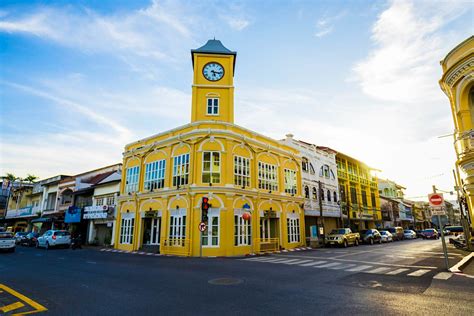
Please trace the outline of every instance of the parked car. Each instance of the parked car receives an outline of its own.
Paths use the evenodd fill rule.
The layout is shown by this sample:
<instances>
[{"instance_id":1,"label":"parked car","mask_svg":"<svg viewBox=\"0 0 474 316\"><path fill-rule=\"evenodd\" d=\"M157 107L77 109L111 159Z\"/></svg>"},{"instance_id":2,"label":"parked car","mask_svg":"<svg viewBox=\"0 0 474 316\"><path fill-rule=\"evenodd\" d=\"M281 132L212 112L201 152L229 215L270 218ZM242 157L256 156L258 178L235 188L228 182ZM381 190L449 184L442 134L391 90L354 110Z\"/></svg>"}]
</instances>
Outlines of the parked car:
<instances>
[{"instance_id":1,"label":"parked car","mask_svg":"<svg viewBox=\"0 0 474 316\"><path fill-rule=\"evenodd\" d=\"M40 236L39 233L33 232L31 232L25 236L26 237L21 240L20 244L26 246L31 247L36 245L37 239Z\"/></svg>"},{"instance_id":2,"label":"parked car","mask_svg":"<svg viewBox=\"0 0 474 316\"><path fill-rule=\"evenodd\" d=\"M416 236L416 238L422 238L423 236L423 230L415 230Z\"/></svg>"},{"instance_id":3,"label":"parked car","mask_svg":"<svg viewBox=\"0 0 474 316\"><path fill-rule=\"evenodd\" d=\"M362 242L372 245L375 243L377 243L381 244L382 242L382 240L380 232L376 229L367 229L359 232L360 236Z\"/></svg>"},{"instance_id":4,"label":"parked car","mask_svg":"<svg viewBox=\"0 0 474 316\"><path fill-rule=\"evenodd\" d=\"M23 239L25 238L28 233L29 232L16 232L14 236L16 244L20 244L22 240Z\"/></svg>"},{"instance_id":5,"label":"parked car","mask_svg":"<svg viewBox=\"0 0 474 316\"><path fill-rule=\"evenodd\" d=\"M16 251L15 250L16 244L16 240L12 233L10 232L0 232L0 250L4 250L12 252Z\"/></svg>"},{"instance_id":6,"label":"parked car","mask_svg":"<svg viewBox=\"0 0 474 316\"><path fill-rule=\"evenodd\" d=\"M455 234L453 235L457 235L464 232L463 227L461 226L447 226L443 229L445 229L448 235Z\"/></svg>"},{"instance_id":7,"label":"parked car","mask_svg":"<svg viewBox=\"0 0 474 316\"><path fill-rule=\"evenodd\" d=\"M37 248L42 247L46 248L44 249L48 249L51 247L57 247L61 246L65 247L69 247L71 243L71 237L69 232L64 230L48 230L41 236L37 238L36 245Z\"/></svg>"},{"instance_id":8,"label":"parked car","mask_svg":"<svg viewBox=\"0 0 474 316\"><path fill-rule=\"evenodd\" d=\"M336 228L338 229L333 229L327 237L326 240L326 246L336 245L346 247L351 244L358 246L360 241L360 237L359 233L353 233L350 228Z\"/></svg>"},{"instance_id":9,"label":"parked car","mask_svg":"<svg viewBox=\"0 0 474 316\"><path fill-rule=\"evenodd\" d=\"M423 231L423 239L438 239L439 237L439 235L436 229L426 229L424 230Z\"/></svg>"},{"instance_id":10,"label":"parked car","mask_svg":"<svg viewBox=\"0 0 474 316\"><path fill-rule=\"evenodd\" d=\"M392 234L388 231L386 230L382 230L381 232L380 230L381 238L382 242L393 242L393 238Z\"/></svg>"},{"instance_id":11,"label":"parked car","mask_svg":"<svg viewBox=\"0 0 474 316\"><path fill-rule=\"evenodd\" d=\"M388 230L392 235L393 240L397 241L399 240L403 240L404 238L404 229L401 227L390 227L392 228L388 228Z\"/></svg>"},{"instance_id":12,"label":"parked car","mask_svg":"<svg viewBox=\"0 0 474 316\"><path fill-rule=\"evenodd\" d=\"M404 238L407 239L414 239L418 238L416 236L416 232L412 230L404 230Z\"/></svg>"}]
</instances>

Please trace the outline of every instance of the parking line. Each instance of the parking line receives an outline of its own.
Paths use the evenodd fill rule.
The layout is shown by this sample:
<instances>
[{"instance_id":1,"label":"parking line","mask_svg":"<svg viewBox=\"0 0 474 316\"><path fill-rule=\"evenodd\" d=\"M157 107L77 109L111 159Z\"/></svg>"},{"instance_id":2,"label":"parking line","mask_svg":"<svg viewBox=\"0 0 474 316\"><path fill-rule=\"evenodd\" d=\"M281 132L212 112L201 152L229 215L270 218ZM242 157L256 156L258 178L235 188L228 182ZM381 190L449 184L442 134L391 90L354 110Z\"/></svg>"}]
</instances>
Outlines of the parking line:
<instances>
[{"instance_id":1,"label":"parking line","mask_svg":"<svg viewBox=\"0 0 474 316\"><path fill-rule=\"evenodd\" d=\"M25 306L24 304L20 302L16 302L5 306L0 307L0 312L6 313L14 310L17 309L21 308Z\"/></svg>"},{"instance_id":2,"label":"parking line","mask_svg":"<svg viewBox=\"0 0 474 316\"><path fill-rule=\"evenodd\" d=\"M409 270L410 269L403 268L399 268L401 269L397 269L386 273L386 275L396 275Z\"/></svg>"},{"instance_id":3,"label":"parking line","mask_svg":"<svg viewBox=\"0 0 474 316\"><path fill-rule=\"evenodd\" d=\"M38 303L25 296L3 284L0 284L0 288L28 304L36 310L32 311L21 313L21 315L31 314L46 311L48 309Z\"/></svg>"},{"instance_id":4,"label":"parking line","mask_svg":"<svg viewBox=\"0 0 474 316\"><path fill-rule=\"evenodd\" d=\"M417 270L409 274L408 275L408 276L412 276L416 277L421 276L425 274L430 271L432 270L420 269L418 270Z\"/></svg>"}]
</instances>

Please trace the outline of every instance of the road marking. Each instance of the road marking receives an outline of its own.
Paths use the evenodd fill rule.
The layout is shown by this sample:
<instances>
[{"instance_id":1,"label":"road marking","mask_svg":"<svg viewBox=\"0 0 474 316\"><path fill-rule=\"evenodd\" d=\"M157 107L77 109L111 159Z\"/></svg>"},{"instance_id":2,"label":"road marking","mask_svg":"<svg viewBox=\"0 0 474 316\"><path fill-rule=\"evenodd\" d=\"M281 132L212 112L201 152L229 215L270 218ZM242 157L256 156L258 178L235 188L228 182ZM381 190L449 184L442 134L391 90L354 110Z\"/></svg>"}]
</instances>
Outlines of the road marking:
<instances>
[{"instance_id":1,"label":"road marking","mask_svg":"<svg viewBox=\"0 0 474 316\"><path fill-rule=\"evenodd\" d=\"M345 270L348 271L353 272L357 272L371 268L373 267L369 265L361 265L350 269Z\"/></svg>"},{"instance_id":2,"label":"road marking","mask_svg":"<svg viewBox=\"0 0 474 316\"><path fill-rule=\"evenodd\" d=\"M260 260L257 262L266 262L264 263L273 262L282 261L286 261L287 259L272 258L268 258L264 260Z\"/></svg>"},{"instance_id":3,"label":"road marking","mask_svg":"<svg viewBox=\"0 0 474 316\"><path fill-rule=\"evenodd\" d=\"M395 255L385 255L386 257L395 258L411 259L415 259L416 257L409 256Z\"/></svg>"},{"instance_id":4,"label":"road marking","mask_svg":"<svg viewBox=\"0 0 474 316\"><path fill-rule=\"evenodd\" d=\"M6 313L14 310L17 309L21 308L25 306L24 304L20 302L17 302L15 303L0 307L0 312Z\"/></svg>"},{"instance_id":5,"label":"road marking","mask_svg":"<svg viewBox=\"0 0 474 316\"><path fill-rule=\"evenodd\" d=\"M286 264L291 265L305 263L312 261L313 260L299 260L295 262L286 263Z\"/></svg>"},{"instance_id":6,"label":"road marking","mask_svg":"<svg viewBox=\"0 0 474 316\"><path fill-rule=\"evenodd\" d=\"M391 268L388 267L380 267L373 270L367 271L364 272L369 273L376 274L385 272Z\"/></svg>"},{"instance_id":7,"label":"road marking","mask_svg":"<svg viewBox=\"0 0 474 316\"><path fill-rule=\"evenodd\" d=\"M418 277L423 275L432 270L422 269L418 269L420 270L417 270L407 275L410 276Z\"/></svg>"},{"instance_id":8,"label":"road marking","mask_svg":"<svg viewBox=\"0 0 474 316\"><path fill-rule=\"evenodd\" d=\"M290 260L286 260L278 262L279 263L287 263L297 261L299 261L299 259L288 259Z\"/></svg>"},{"instance_id":9,"label":"road marking","mask_svg":"<svg viewBox=\"0 0 474 316\"><path fill-rule=\"evenodd\" d=\"M97 262L92 261L88 261L85 263L92 264L97 264Z\"/></svg>"},{"instance_id":10,"label":"road marking","mask_svg":"<svg viewBox=\"0 0 474 316\"><path fill-rule=\"evenodd\" d=\"M316 268L327 268L336 266L341 265L341 263L337 263L338 262L334 263L330 263L317 266L313 266Z\"/></svg>"},{"instance_id":11,"label":"road marking","mask_svg":"<svg viewBox=\"0 0 474 316\"><path fill-rule=\"evenodd\" d=\"M268 261L268 263L282 263L287 261L287 259L274 259L276 260Z\"/></svg>"},{"instance_id":12,"label":"road marking","mask_svg":"<svg viewBox=\"0 0 474 316\"><path fill-rule=\"evenodd\" d=\"M267 257L254 257L250 258L246 258L241 260L250 261L265 261L273 258Z\"/></svg>"},{"instance_id":13,"label":"road marking","mask_svg":"<svg viewBox=\"0 0 474 316\"><path fill-rule=\"evenodd\" d=\"M314 261L310 263L301 264L300 266L311 266L325 263L328 261Z\"/></svg>"},{"instance_id":14,"label":"road marking","mask_svg":"<svg viewBox=\"0 0 474 316\"><path fill-rule=\"evenodd\" d=\"M356 264L343 264L340 266L330 267L330 269L338 270L345 269L356 266Z\"/></svg>"},{"instance_id":15,"label":"road marking","mask_svg":"<svg viewBox=\"0 0 474 316\"><path fill-rule=\"evenodd\" d=\"M386 275L396 275L409 270L410 269L403 268L399 268L401 269L397 269L386 273Z\"/></svg>"},{"instance_id":16,"label":"road marking","mask_svg":"<svg viewBox=\"0 0 474 316\"><path fill-rule=\"evenodd\" d=\"M447 272L441 272L437 274L432 278L434 279L447 280L452 277L453 273Z\"/></svg>"},{"instance_id":17,"label":"road marking","mask_svg":"<svg viewBox=\"0 0 474 316\"><path fill-rule=\"evenodd\" d=\"M1 284L0 285L0 289L14 296L30 306L36 310L25 312L20 313L22 314L15 314L18 315L23 315L37 313L45 311L48 309L38 303L5 285Z\"/></svg>"}]
</instances>

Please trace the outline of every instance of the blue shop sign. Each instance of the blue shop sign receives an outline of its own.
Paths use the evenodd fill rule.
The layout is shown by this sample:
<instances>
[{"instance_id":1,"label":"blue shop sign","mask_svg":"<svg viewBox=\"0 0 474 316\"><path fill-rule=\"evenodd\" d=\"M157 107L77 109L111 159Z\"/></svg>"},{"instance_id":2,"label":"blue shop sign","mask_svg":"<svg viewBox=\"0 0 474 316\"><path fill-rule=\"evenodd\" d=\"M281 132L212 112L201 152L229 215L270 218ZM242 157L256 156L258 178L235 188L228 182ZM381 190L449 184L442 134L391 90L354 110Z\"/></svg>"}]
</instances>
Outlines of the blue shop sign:
<instances>
[{"instance_id":1,"label":"blue shop sign","mask_svg":"<svg viewBox=\"0 0 474 316\"><path fill-rule=\"evenodd\" d=\"M81 220L81 208L73 206L70 206L66 211L64 223L79 223Z\"/></svg>"}]
</instances>

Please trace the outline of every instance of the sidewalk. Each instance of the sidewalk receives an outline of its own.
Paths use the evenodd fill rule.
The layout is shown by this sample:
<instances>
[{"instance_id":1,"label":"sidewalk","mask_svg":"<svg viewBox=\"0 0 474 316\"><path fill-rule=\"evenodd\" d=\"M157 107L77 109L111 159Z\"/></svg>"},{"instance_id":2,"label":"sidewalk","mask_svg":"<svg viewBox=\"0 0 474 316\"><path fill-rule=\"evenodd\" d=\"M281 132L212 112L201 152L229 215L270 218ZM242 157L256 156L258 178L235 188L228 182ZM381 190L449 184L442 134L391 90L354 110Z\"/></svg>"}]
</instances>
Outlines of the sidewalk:
<instances>
[{"instance_id":1,"label":"sidewalk","mask_svg":"<svg viewBox=\"0 0 474 316\"><path fill-rule=\"evenodd\" d=\"M461 269L463 273L469 275L474 276L474 258L472 258L465 266L461 268Z\"/></svg>"}]
</instances>

